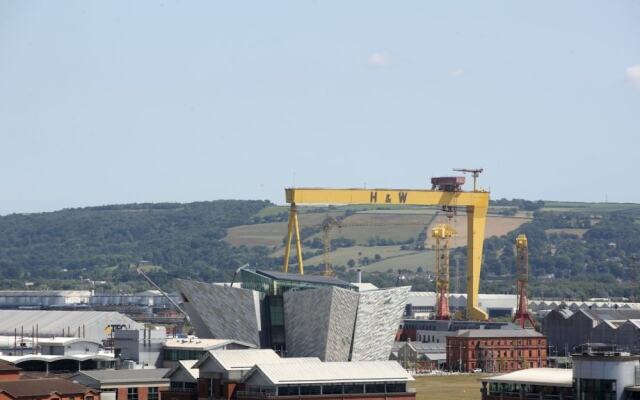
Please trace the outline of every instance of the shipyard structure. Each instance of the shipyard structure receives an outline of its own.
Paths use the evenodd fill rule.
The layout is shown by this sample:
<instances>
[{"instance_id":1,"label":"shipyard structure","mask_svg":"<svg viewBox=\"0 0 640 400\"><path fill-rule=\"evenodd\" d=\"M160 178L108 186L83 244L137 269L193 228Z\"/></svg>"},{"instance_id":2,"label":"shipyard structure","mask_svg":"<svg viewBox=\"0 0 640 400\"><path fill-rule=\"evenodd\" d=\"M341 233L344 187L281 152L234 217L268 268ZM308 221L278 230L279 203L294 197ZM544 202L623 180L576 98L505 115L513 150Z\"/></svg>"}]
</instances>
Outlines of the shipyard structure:
<instances>
[{"instance_id":1,"label":"shipyard structure","mask_svg":"<svg viewBox=\"0 0 640 400\"><path fill-rule=\"evenodd\" d=\"M222 338L235 340L263 348L270 348L287 357L317 357L324 361L342 361L387 360L394 344L394 339L405 309L410 287L359 291L358 286L333 277L292 274L270 271L242 269L240 273L241 284L221 285L179 279L177 283L183 305L199 338Z\"/></svg>"}]
</instances>

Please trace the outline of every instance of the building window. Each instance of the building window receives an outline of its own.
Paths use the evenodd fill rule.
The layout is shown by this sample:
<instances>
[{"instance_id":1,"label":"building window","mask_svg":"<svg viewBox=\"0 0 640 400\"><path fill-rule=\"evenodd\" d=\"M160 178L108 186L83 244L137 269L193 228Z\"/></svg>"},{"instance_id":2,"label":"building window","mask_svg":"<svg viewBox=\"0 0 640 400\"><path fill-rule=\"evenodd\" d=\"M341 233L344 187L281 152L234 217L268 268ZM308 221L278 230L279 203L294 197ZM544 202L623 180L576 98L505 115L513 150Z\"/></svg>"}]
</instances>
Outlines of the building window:
<instances>
[{"instance_id":1,"label":"building window","mask_svg":"<svg viewBox=\"0 0 640 400\"><path fill-rule=\"evenodd\" d=\"M298 396L299 394L299 387L297 386L280 386L282 387L278 387L278 396Z\"/></svg>"},{"instance_id":2,"label":"building window","mask_svg":"<svg viewBox=\"0 0 640 400\"><path fill-rule=\"evenodd\" d=\"M320 386L301 386L300 389L300 394L303 395L320 395L321 391Z\"/></svg>"},{"instance_id":3,"label":"building window","mask_svg":"<svg viewBox=\"0 0 640 400\"><path fill-rule=\"evenodd\" d=\"M322 388L322 393L323 395L332 394L341 394L343 393L342 389L342 385L323 385Z\"/></svg>"},{"instance_id":4,"label":"building window","mask_svg":"<svg viewBox=\"0 0 640 400\"><path fill-rule=\"evenodd\" d=\"M348 385L344 385L344 393L347 394L360 394L364 393L364 385L362 384L346 384Z\"/></svg>"},{"instance_id":5,"label":"building window","mask_svg":"<svg viewBox=\"0 0 640 400\"><path fill-rule=\"evenodd\" d=\"M159 394L158 387L149 387L148 390L148 400L159 400Z\"/></svg>"},{"instance_id":6,"label":"building window","mask_svg":"<svg viewBox=\"0 0 640 400\"><path fill-rule=\"evenodd\" d=\"M138 400L138 389L137 387L135 388L127 388L127 400Z\"/></svg>"},{"instance_id":7,"label":"building window","mask_svg":"<svg viewBox=\"0 0 640 400\"><path fill-rule=\"evenodd\" d=\"M380 394L381 393L385 393L385 384L366 384L366 393L376 393Z\"/></svg>"},{"instance_id":8,"label":"building window","mask_svg":"<svg viewBox=\"0 0 640 400\"><path fill-rule=\"evenodd\" d=\"M389 393L401 393L406 392L406 384L404 383L387 383L386 386L386 392Z\"/></svg>"}]
</instances>

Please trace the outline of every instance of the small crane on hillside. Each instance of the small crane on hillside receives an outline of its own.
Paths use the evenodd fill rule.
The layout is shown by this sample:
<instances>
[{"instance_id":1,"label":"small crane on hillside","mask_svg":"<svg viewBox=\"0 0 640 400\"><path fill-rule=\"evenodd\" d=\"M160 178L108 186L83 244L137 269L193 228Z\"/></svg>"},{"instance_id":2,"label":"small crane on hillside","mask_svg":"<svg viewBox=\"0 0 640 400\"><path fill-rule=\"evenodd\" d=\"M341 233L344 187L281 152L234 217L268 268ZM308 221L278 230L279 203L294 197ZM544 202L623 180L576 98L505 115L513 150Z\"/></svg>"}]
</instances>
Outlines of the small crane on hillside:
<instances>
[{"instance_id":1,"label":"small crane on hillside","mask_svg":"<svg viewBox=\"0 0 640 400\"><path fill-rule=\"evenodd\" d=\"M516 262L517 284L518 293L517 294L517 310L513 318L512 322L518 321L522 328L525 328L527 320L534 329L536 324L528 310L527 288L529 267L528 260L528 243L526 235L523 234L519 234L516 239Z\"/></svg>"},{"instance_id":2,"label":"small crane on hillside","mask_svg":"<svg viewBox=\"0 0 640 400\"><path fill-rule=\"evenodd\" d=\"M331 229L335 227L341 228L341 222L337 219L328 215L322 223L323 239L323 246L324 250L323 257L324 269L323 276L332 276L334 275L330 260L331 243L330 234Z\"/></svg>"}]
</instances>

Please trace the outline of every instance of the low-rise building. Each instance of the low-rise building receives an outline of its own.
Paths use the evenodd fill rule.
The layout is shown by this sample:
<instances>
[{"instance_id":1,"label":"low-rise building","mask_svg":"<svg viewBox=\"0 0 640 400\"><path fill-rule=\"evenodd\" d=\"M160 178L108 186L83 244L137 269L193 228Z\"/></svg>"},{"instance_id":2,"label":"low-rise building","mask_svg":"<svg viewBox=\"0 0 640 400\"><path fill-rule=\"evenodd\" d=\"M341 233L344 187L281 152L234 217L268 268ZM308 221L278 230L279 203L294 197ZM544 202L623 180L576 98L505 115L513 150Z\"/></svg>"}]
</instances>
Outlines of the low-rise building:
<instances>
[{"instance_id":1,"label":"low-rise building","mask_svg":"<svg viewBox=\"0 0 640 400\"><path fill-rule=\"evenodd\" d=\"M218 399L235 399L236 391L242 390L243 382L246 375L256 364L293 363L309 363L320 364L320 359L311 357L303 358L282 358L274 351L270 349L247 349L243 350L218 350L210 351L191 368L199 368L198 391L198 397L212 397Z\"/></svg>"},{"instance_id":2,"label":"low-rise building","mask_svg":"<svg viewBox=\"0 0 640 400\"><path fill-rule=\"evenodd\" d=\"M472 330L460 330L456 335L447 337L447 363L450 369L461 371L472 371L476 369L480 369L486 372L500 372L511 371L528 368L547 367L547 339L541 334L533 330L520 329L506 330L494 330L474 329Z\"/></svg>"},{"instance_id":3,"label":"low-rise building","mask_svg":"<svg viewBox=\"0 0 640 400\"><path fill-rule=\"evenodd\" d=\"M527 398L546 400L587 400L594 399L617 400L629 400L640 399L640 384L638 384L638 371L640 371L640 356L618 351L612 351L610 346L588 345L582 346L581 353L573 354L573 369L537 368L513 372L502 375L481 378L482 384L482 400L513 400Z\"/></svg>"},{"instance_id":4,"label":"low-rise building","mask_svg":"<svg viewBox=\"0 0 640 400\"><path fill-rule=\"evenodd\" d=\"M398 342L402 344L398 349L395 358L405 369L419 372L436 370L437 369L442 369L446 362L446 347L444 343L401 342Z\"/></svg>"},{"instance_id":5,"label":"low-rise building","mask_svg":"<svg viewBox=\"0 0 640 400\"><path fill-rule=\"evenodd\" d=\"M258 364L249 372L244 380L244 389L236 394L238 399L255 400L261 400L266 397L283 398L311 399L320 396L324 399L343 399L347 397L355 399L378 399L415 400L415 393L406 386L414 378L395 361L361 361L359 362L343 362L293 363L287 362L272 364Z\"/></svg>"},{"instance_id":6,"label":"low-rise building","mask_svg":"<svg viewBox=\"0 0 640 400\"><path fill-rule=\"evenodd\" d=\"M520 370L501 375L482 378L482 400L520 400L524 396L541 399L570 400L574 399L573 380L573 373L571 369L548 368L532 368L528 369Z\"/></svg>"},{"instance_id":7,"label":"low-rise building","mask_svg":"<svg viewBox=\"0 0 640 400\"><path fill-rule=\"evenodd\" d=\"M102 392L102 400L160 400L161 393L169 390L170 383L169 379L164 377L170 369L159 368L161 369L108 370L82 371L72 376L71 380Z\"/></svg>"},{"instance_id":8,"label":"low-rise building","mask_svg":"<svg viewBox=\"0 0 640 400\"><path fill-rule=\"evenodd\" d=\"M59 378L38 378L26 377L21 374L21 369L10 363L4 362L0 362L0 400L58 400L62 398L66 400L100 400L100 393L97 391L88 387Z\"/></svg>"}]
</instances>

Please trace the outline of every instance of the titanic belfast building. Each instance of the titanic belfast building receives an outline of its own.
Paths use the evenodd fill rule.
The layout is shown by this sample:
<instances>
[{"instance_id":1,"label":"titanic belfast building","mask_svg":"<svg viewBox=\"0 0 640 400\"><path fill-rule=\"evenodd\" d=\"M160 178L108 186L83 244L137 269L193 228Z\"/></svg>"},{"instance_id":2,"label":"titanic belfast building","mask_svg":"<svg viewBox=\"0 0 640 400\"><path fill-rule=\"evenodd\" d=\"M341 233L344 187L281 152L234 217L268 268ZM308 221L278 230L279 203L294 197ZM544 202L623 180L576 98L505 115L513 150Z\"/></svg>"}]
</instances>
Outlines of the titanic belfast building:
<instances>
[{"instance_id":1,"label":"titanic belfast building","mask_svg":"<svg viewBox=\"0 0 640 400\"><path fill-rule=\"evenodd\" d=\"M410 287L400 287L359 292L357 286L333 277L302 275L268 271L243 269L240 274L241 287L233 287L187 280L178 280L177 285L183 304L197 335L202 338L232 339L263 348L272 348L287 357L317 357L324 361L346 361L385 360L389 357L397 329L401 322Z\"/></svg>"}]
</instances>

